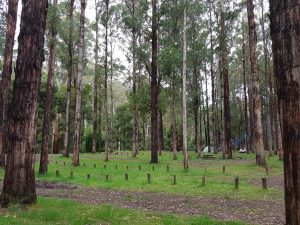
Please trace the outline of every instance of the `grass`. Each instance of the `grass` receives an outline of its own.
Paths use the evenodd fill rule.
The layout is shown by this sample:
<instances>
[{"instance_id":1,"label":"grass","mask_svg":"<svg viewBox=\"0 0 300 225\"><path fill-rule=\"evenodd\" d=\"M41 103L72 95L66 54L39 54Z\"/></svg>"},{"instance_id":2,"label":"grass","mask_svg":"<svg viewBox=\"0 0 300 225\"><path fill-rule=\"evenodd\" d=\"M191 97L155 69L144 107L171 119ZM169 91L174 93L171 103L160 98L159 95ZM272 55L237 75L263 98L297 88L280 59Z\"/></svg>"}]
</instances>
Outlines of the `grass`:
<instances>
[{"instance_id":1,"label":"grass","mask_svg":"<svg viewBox=\"0 0 300 225\"><path fill-rule=\"evenodd\" d=\"M141 152L135 160L131 158L130 152L123 152L122 155L111 155L109 162L103 162L103 154L80 154L80 167L71 166L72 158L65 158L60 155L49 155L50 160L48 174L42 175L36 174L37 179L52 182L63 182L110 189L118 189L134 191L162 192L166 193L190 195L201 196L215 196L228 198L265 200L274 199L283 199L283 191L278 189L272 189L264 190L259 186L253 185L251 181L254 179L260 179L263 177L282 175L282 163L275 156L267 159L267 163L269 168L269 174L267 175L265 169L255 164L255 154L243 154L235 153L235 157L242 157L242 159L226 160L222 160L220 155L216 155L216 160L210 160L196 159L196 153L190 152L190 168L187 172L183 169L182 154L178 153L178 160L174 161L170 153L166 151L159 159L159 164L153 165L149 163L150 156L150 152ZM239 177L239 190L235 190L234 185L234 181L235 177ZM206 186L202 187L201 182L202 176L206 176ZM151 183L149 184L147 180L147 173L151 173ZM173 176L176 174L177 184L173 186ZM59 170L59 177L56 177L56 170ZM128 174L128 181L125 181L125 174ZM223 166L227 167L225 173L223 173ZM0 177L3 176L3 170L0 170ZM72 170L73 178L69 177ZM38 162L36 165L36 171L38 171ZM87 174L90 174L90 179L87 179ZM108 181L106 181L106 175L108 175ZM138 170L141 165L141 171ZM166 170L169 165L169 171Z\"/></svg>"},{"instance_id":2,"label":"grass","mask_svg":"<svg viewBox=\"0 0 300 225\"><path fill-rule=\"evenodd\" d=\"M248 199L283 199L283 191L278 189L272 189L264 190L260 187L252 184L251 180L271 176L277 176L282 174L282 163L275 156L267 160L269 171L269 175L267 175L265 169L255 164L255 154L249 154L241 155L235 152L235 157L242 157L242 159L228 160L222 160L218 154L216 160L210 160L196 159L196 153L190 152L190 168L187 172L183 168L182 159L182 155L178 153L178 160L174 161L170 153L166 151L159 159L159 164L153 165L149 163L150 156L150 152L141 152L136 159L132 159L129 152L123 152L122 156L120 155L111 155L109 162L103 162L103 154L80 154L80 167L71 166L72 158L65 158L59 155L50 155L50 160L48 174L42 175L36 174L37 179L46 181L57 182L63 182L110 189L119 189L133 191L143 191L202 196L218 196L227 198ZM234 185L234 181L235 177L239 177L239 190L235 190ZM202 188L201 181L202 176L206 176L206 186ZM149 184L147 180L147 173L151 173L151 183ZM177 184L173 186L173 176L176 175L177 180ZM56 170L59 170L60 177L56 177ZM125 182L125 174L128 174L129 179ZM73 173L73 178L69 178L71 170ZM223 166L227 167L225 173L223 173ZM0 170L0 176L3 176L3 170ZM90 174L90 179L87 179L87 174ZM36 166L36 171L38 171L38 162ZM108 175L108 181L106 181L106 175ZM141 165L141 171L138 170ZM169 165L169 171L166 170ZM103 166L106 165L106 170Z\"/></svg>"},{"instance_id":3,"label":"grass","mask_svg":"<svg viewBox=\"0 0 300 225\"><path fill-rule=\"evenodd\" d=\"M39 198L36 205L30 206L25 209L15 205L7 209L0 211L0 224L3 225L50 225L54 224L73 225L78 225L87 224L91 225L96 224L109 225L132 225L136 224L151 225L197 225L241 225L244 223L236 222L222 222L210 219L207 217L186 217L167 214L162 214L125 209L120 208L108 205L96 206L80 204L76 202L68 200L63 200L52 198Z\"/></svg>"}]
</instances>

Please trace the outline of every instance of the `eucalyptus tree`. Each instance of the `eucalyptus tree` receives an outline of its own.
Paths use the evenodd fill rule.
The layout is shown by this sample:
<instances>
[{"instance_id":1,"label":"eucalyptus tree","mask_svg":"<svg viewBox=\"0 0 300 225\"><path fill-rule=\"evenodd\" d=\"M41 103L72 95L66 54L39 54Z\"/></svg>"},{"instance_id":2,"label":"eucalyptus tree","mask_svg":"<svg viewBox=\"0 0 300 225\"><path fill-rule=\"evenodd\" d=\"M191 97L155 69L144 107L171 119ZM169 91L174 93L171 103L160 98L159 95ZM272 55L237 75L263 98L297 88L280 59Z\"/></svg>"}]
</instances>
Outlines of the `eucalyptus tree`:
<instances>
[{"instance_id":1,"label":"eucalyptus tree","mask_svg":"<svg viewBox=\"0 0 300 225\"><path fill-rule=\"evenodd\" d=\"M78 60L77 78L76 87L76 99L75 120L74 141L73 154L73 158L72 162L73 166L79 166L79 160L80 140L79 138L80 134L81 112L81 105L82 89L82 85L83 63L84 42L85 26L85 14L86 2L85 0L81 0L80 27L79 35Z\"/></svg>"},{"instance_id":2,"label":"eucalyptus tree","mask_svg":"<svg viewBox=\"0 0 300 225\"><path fill-rule=\"evenodd\" d=\"M70 147L70 139L71 119L71 89L72 85L73 69L73 30L74 22L73 18L74 4L75 0L69 0L69 13L68 18L69 22L68 45L68 51L67 72L67 92L66 107L66 111L65 115L66 119L66 126L64 140L64 151L63 155L66 157L69 157Z\"/></svg>"},{"instance_id":3,"label":"eucalyptus tree","mask_svg":"<svg viewBox=\"0 0 300 225\"><path fill-rule=\"evenodd\" d=\"M7 118L8 103L9 91L10 84L12 71L12 64L13 52L14 40L16 28L17 18L18 4L19 0L9 0L8 3L8 9L6 18L8 19L6 21L5 44L3 60L3 68L0 83L0 166L4 166L5 162L5 154L4 147L5 139L4 141L5 135L5 126ZM4 28L2 23L1 29ZM4 11L4 8L0 9ZM3 3L2 7L5 5Z\"/></svg>"},{"instance_id":4,"label":"eucalyptus tree","mask_svg":"<svg viewBox=\"0 0 300 225\"><path fill-rule=\"evenodd\" d=\"M256 152L256 164L266 167L266 163L264 153L263 133L261 113L261 107L260 90L259 73L257 61L256 44L256 33L255 28L254 11L253 0L247 0L248 23L249 29L249 47L250 53L251 69L253 84L252 88L253 104L253 109L254 121L253 125L254 133L253 139L254 143L254 147Z\"/></svg>"},{"instance_id":5,"label":"eucalyptus tree","mask_svg":"<svg viewBox=\"0 0 300 225\"><path fill-rule=\"evenodd\" d=\"M40 159L39 172L41 174L47 173L48 167L48 147L49 143L50 115L50 111L52 103L52 85L54 77L55 71L56 52L57 38L57 26L58 22L57 5L57 0L54 0L48 8L48 21L49 43L49 47L48 70L47 88L44 114L44 118L42 132L42 143Z\"/></svg>"},{"instance_id":6,"label":"eucalyptus tree","mask_svg":"<svg viewBox=\"0 0 300 225\"><path fill-rule=\"evenodd\" d=\"M23 1L20 28L18 51L18 55L16 63L14 87L11 105L12 110L8 113L8 136L13 138L8 138L7 150L7 160L3 185L3 189L0 197L1 205L6 206L11 203L30 204L36 202L36 192L34 167L35 137L36 139L38 101L41 77L42 65L44 58L44 38L46 23L47 7L48 3L47 0L31 0L27 1Z\"/></svg>"},{"instance_id":7,"label":"eucalyptus tree","mask_svg":"<svg viewBox=\"0 0 300 225\"><path fill-rule=\"evenodd\" d=\"M300 37L299 32L294 31L299 29L300 19L298 12L299 10L299 5L294 2L286 2L275 0L270 0L271 35L273 42L274 68L275 75L278 88L277 92L282 120L282 126L284 168L285 188L285 197L286 225L295 225L300 223L300 198L299 194L300 180L299 172L300 160L300 144L299 140L300 128L300 85L299 62L300 58L297 44Z\"/></svg>"}]
</instances>

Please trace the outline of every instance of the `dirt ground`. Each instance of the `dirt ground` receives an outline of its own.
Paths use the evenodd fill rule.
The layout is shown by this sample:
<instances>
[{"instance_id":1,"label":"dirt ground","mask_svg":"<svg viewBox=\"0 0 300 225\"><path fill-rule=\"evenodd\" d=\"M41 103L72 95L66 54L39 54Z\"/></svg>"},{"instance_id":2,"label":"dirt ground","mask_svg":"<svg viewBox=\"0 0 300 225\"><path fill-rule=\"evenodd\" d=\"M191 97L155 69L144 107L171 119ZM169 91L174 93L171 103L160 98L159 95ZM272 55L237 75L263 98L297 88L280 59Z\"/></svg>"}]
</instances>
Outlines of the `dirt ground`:
<instances>
[{"instance_id":1,"label":"dirt ground","mask_svg":"<svg viewBox=\"0 0 300 225\"><path fill-rule=\"evenodd\" d=\"M139 192L132 192L120 190L110 190L99 188L93 188L81 186L76 186L68 184L41 182L37 182L37 194L46 197L54 197L74 200L86 204L110 204L125 208L145 210L162 213L167 213L192 216L198 216L205 215L220 220L237 220L245 222L249 224L276 225L284 224L284 206L283 202L269 201L240 200L215 197L193 197L161 193Z\"/></svg>"}]
</instances>

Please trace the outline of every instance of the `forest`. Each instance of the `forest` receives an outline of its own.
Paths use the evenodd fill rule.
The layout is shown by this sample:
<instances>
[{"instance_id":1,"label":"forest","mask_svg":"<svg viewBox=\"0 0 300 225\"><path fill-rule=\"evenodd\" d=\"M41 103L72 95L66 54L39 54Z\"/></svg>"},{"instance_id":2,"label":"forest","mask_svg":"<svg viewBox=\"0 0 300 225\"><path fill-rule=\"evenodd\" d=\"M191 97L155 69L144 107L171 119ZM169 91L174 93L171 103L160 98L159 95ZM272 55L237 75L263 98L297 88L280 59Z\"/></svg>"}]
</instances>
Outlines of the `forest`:
<instances>
[{"instance_id":1,"label":"forest","mask_svg":"<svg viewBox=\"0 0 300 225\"><path fill-rule=\"evenodd\" d=\"M28 0L0 0L0 191L0 224L228 224L232 225L251 224L300 224L300 74L299 69L300 1L262 0Z\"/></svg>"}]
</instances>

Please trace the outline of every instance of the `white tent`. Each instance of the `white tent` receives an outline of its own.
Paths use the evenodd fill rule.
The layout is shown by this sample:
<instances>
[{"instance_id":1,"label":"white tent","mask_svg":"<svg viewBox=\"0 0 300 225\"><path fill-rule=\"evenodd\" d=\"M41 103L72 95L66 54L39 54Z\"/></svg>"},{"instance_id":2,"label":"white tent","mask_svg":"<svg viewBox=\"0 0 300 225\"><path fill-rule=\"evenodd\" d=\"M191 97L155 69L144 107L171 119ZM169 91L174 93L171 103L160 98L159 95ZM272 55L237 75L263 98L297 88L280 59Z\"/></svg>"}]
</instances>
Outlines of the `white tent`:
<instances>
[{"instance_id":1,"label":"white tent","mask_svg":"<svg viewBox=\"0 0 300 225\"><path fill-rule=\"evenodd\" d=\"M214 153L215 149L215 147L213 146L206 146L203 150L202 152L205 153Z\"/></svg>"}]
</instances>

